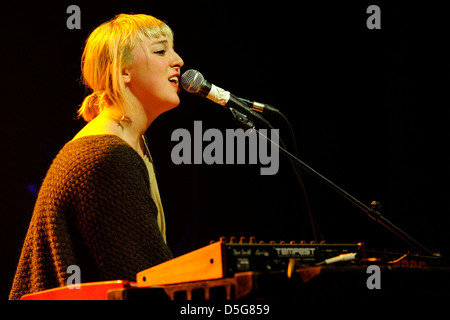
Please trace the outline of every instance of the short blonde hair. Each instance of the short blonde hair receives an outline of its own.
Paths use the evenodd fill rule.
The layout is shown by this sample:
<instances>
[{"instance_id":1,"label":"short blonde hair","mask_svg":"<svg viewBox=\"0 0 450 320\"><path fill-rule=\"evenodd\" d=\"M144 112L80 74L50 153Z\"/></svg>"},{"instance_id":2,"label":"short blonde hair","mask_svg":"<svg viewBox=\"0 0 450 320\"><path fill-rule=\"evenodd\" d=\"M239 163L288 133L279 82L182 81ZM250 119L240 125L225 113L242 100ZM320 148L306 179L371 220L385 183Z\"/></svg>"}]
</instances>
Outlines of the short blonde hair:
<instances>
[{"instance_id":1,"label":"short blonde hair","mask_svg":"<svg viewBox=\"0 0 450 320\"><path fill-rule=\"evenodd\" d=\"M87 89L92 91L91 95L86 96L77 113L88 122L95 118L105 107L113 107L117 112L119 121L126 119L126 112L131 106L131 98L126 96L125 86L122 80L122 69L133 62L132 50L147 38L151 39L165 36L173 41L173 32L167 24L151 16L142 14L119 14L111 20L100 25L90 34L86 42L81 62L82 80Z\"/></svg>"}]
</instances>

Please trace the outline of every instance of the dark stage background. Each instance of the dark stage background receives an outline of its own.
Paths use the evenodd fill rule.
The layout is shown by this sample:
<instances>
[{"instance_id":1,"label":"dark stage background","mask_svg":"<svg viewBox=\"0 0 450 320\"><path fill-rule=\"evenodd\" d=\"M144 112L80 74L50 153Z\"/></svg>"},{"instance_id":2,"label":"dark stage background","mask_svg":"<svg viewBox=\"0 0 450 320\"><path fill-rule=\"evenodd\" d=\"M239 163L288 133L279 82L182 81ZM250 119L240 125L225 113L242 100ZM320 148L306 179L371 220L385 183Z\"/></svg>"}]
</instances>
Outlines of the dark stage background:
<instances>
[{"instance_id":1,"label":"dark stage background","mask_svg":"<svg viewBox=\"0 0 450 320\"><path fill-rule=\"evenodd\" d=\"M39 187L53 158L85 123L76 118L76 111L86 92L80 84L80 61L84 40L95 27L119 13L147 13L167 21L175 33L175 48L185 61L184 70L197 69L211 82L239 96L273 105L285 114L294 128L302 160L365 203L377 200L383 204L383 215L434 252L448 253L449 234L448 183L448 99L439 98L448 90L448 75L443 70L448 64L448 33L444 32L443 9L429 2L397 4L361 1L297 2L214 2L161 4L150 1L99 2L1 4L2 60L1 190L1 241L2 254L0 292L2 299L7 297ZM280 156L280 169L276 176L259 176L260 165L173 165L170 156L172 148L171 133L179 127L193 131L193 122L201 119L204 128L236 128L230 112L207 100L182 92L180 106L157 119L147 132L154 160L168 227L168 242L175 255L189 252L223 236L254 236L262 240L313 240L312 234L301 190L286 159ZM358 209L308 174L303 173L312 208L325 240L330 243L364 242L371 248L406 251L410 249ZM81 30L68 30L66 9L72 3L81 7ZM372 3L381 7L381 30L367 30L367 8ZM286 142L291 145L286 126L276 118L268 117Z\"/></svg>"}]
</instances>

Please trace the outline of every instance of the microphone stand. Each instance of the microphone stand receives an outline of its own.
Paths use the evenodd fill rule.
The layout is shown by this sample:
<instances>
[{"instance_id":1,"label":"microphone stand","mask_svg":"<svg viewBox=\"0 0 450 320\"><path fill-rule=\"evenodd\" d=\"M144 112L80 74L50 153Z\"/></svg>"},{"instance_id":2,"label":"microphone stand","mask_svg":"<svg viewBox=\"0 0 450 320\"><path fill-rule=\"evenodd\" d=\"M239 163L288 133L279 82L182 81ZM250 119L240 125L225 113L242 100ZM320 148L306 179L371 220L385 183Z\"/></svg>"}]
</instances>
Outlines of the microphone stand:
<instances>
[{"instance_id":1,"label":"microphone stand","mask_svg":"<svg viewBox=\"0 0 450 320\"><path fill-rule=\"evenodd\" d=\"M331 181L282 147L271 140L256 129L254 123L244 114L232 108L229 108L238 125L244 129L251 129L257 133L257 134L275 147L286 157L329 187L366 213L371 218L379 223L405 242L406 243L420 252L422 252L432 256L440 257L440 253L434 253L425 247L382 215L377 209L377 205L376 204L371 207L369 207L353 196Z\"/></svg>"}]
</instances>

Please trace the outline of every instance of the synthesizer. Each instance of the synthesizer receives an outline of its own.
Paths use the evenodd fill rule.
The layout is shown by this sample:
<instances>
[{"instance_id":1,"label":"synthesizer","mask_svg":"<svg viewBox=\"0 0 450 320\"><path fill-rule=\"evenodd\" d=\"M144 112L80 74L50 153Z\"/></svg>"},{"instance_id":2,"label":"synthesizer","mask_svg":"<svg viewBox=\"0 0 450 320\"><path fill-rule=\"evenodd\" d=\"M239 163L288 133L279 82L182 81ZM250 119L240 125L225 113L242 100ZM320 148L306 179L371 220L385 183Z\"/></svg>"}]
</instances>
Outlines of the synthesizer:
<instances>
[{"instance_id":1,"label":"synthesizer","mask_svg":"<svg viewBox=\"0 0 450 320\"><path fill-rule=\"evenodd\" d=\"M301 264L310 265L321 264L337 257L351 255L353 261L365 256L364 243L352 244L302 243L273 243L258 243L254 241L244 242L241 237L240 242L226 242L222 240L173 259L137 273L137 287L144 287L180 283L194 281L199 281L233 277L235 273L250 271L286 271L291 259Z\"/></svg>"}]
</instances>

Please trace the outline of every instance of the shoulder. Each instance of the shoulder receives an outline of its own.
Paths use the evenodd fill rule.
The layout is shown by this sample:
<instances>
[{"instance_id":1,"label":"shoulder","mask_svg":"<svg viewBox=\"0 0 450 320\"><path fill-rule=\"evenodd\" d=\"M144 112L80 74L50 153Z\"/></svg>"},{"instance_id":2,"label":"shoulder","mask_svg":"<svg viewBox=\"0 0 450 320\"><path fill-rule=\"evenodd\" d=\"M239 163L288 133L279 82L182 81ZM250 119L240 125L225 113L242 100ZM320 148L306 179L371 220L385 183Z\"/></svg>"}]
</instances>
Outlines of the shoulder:
<instances>
[{"instance_id":1,"label":"shoulder","mask_svg":"<svg viewBox=\"0 0 450 320\"><path fill-rule=\"evenodd\" d=\"M113 135L93 135L83 137L69 142L63 147L52 163L49 173L59 175L64 179L78 179L82 180L91 179L114 180L126 176L137 178L140 176L146 179L146 167L143 160L136 151L123 140L117 136Z\"/></svg>"},{"instance_id":2,"label":"shoulder","mask_svg":"<svg viewBox=\"0 0 450 320\"><path fill-rule=\"evenodd\" d=\"M143 161L137 152L127 143L116 135L94 135L90 136L87 136L68 142L62 149L58 155L58 157L66 157L73 161L81 161L83 162L88 161L93 162L94 165L104 163L117 163L125 161L131 163L139 164Z\"/></svg>"},{"instance_id":3,"label":"shoulder","mask_svg":"<svg viewBox=\"0 0 450 320\"><path fill-rule=\"evenodd\" d=\"M95 151L100 154L109 155L107 154L122 152L120 153L132 154L134 151L137 154L124 140L115 135L111 134L104 134L100 135L94 135L84 136L69 142L63 147L62 152L66 151L79 153Z\"/></svg>"}]
</instances>

